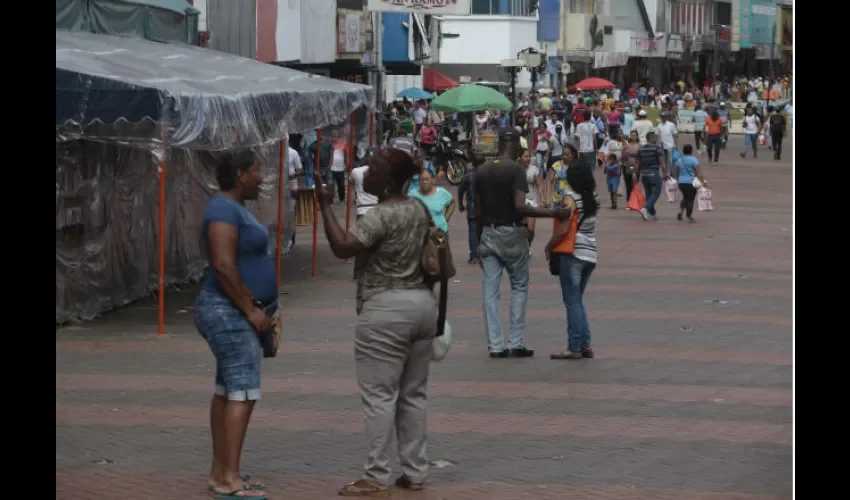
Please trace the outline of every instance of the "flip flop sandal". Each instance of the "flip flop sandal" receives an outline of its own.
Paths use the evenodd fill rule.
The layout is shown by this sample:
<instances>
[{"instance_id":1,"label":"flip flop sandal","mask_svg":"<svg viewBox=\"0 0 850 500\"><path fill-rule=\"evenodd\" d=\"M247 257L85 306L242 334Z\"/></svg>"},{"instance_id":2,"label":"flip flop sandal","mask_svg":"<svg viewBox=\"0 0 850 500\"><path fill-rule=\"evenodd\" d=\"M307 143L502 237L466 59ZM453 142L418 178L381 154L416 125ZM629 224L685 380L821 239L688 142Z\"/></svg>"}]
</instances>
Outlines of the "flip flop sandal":
<instances>
[{"instance_id":1,"label":"flip flop sandal","mask_svg":"<svg viewBox=\"0 0 850 500\"><path fill-rule=\"evenodd\" d=\"M411 481L409 477L402 475L396 480L395 484L397 487L413 491L420 491L424 489L423 483L415 483Z\"/></svg>"},{"instance_id":2,"label":"flip flop sandal","mask_svg":"<svg viewBox=\"0 0 850 500\"><path fill-rule=\"evenodd\" d=\"M268 500L268 496L264 494L256 495L239 495L240 492L245 492L258 491L252 489L249 487L241 487L241 488L234 490L229 493L216 493L214 496L215 499L220 500L243 500L247 499L254 500Z\"/></svg>"},{"instance_id":3,"label":"flip flop sandal","mask_svg":"<svg viewBox=\"0 0 850 500\"><path fill-rule=\"evenodd\" d=\"M250 482L251 476L247 474L239 477L245 484L248 488L246 489L259 490L266 490L265 484L257 482L253 483ZM211 485L207 485L210 492L215 490L215 486Z\"/></svg>"},{"instance_id":4,"label":"flip flop sandal","mask_svg":"<svg viewBox=\"0 0 850 500\"><path fill-rule=\"evenodd\" d=\"M371 481L364 479L360 479L343 486L338 492L340 496L369 497L390 496L390 490L385 486L379 485Z\"/></svg>"}]
</instances>

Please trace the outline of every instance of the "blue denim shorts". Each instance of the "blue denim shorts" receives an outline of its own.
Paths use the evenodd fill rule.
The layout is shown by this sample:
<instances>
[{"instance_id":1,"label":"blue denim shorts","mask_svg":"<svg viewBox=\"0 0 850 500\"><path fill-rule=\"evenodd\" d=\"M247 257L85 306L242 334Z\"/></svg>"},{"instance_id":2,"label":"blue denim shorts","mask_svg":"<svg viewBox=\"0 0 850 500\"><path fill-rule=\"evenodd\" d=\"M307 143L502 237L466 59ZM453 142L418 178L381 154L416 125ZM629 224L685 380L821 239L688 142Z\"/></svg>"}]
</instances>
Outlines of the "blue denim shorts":
<instances>
[{"instance_id":1,"label":"blue denim shorts","mask_svg":"<svg viewBox=\"0 0 850 500\"><path fill-rule=\"evenodd\" d=\"M260 374L262 355L262 350L258 336L245 316L224 296L204 290L200 294L195 303L195 324L200 334L207 342L216 360L215 394L233 401L252 401L260 399ZM272 315L277 308L277 301L266 307L266 313Z\"/></svg>"}]
</instances>

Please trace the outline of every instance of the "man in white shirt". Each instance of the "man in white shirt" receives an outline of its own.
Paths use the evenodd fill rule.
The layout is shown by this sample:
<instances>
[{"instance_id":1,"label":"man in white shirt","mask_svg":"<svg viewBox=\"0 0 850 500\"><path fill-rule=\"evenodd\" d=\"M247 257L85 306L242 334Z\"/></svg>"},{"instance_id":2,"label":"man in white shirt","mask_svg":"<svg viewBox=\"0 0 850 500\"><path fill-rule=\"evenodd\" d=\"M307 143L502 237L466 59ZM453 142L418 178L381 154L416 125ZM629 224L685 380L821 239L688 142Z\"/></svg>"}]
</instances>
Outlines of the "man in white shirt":
<instances>
[{"instance_id":1,"label":"man in white shirt","mask_svg":"<svg viewBox=\"0 0 850 500\"><path fill-rule=\"evenodd\" d=\"M647 144L647 133L653 131L654 125L647 118L647 112L644 110L640 110L638 114L637 120L635 120L633 130L638 133L639 141L640 145L643 145Z\"/></svg>"},{"instance_id":2,"label":"man in white shirt","mask_svg":"<svg viewBox=\"0 0 850 500\"><path fill-rule=\"evenodd\" d=\"M288 147L287 155L286 159L287 163L287 174L290 193L290 206L293 211L297 210L298 188L298 176L302 176L304 172L302 166L300 157L297 151L291 147ZM287 251L294 247L295 241L296 231L293 231L289 243Z\"/></svg>"},{"instance_id":3,"label":"man in white shirt","mask_svg":"<svg viewBox=\"0 0 850 500\"><path fill-rule=\"evenodd\" d=\"M591 114L590 110L584 110L583 115L584 121L575 128L575 144L579 154L578 164L592 170L595 165L595 160L597 152L597 146L596 135L598 131L596 127L591 120Z\"/></svg>"},{"instance_id":4,"label":"man in white shirt","mask_svg":"<svg viewBox=\"0 0 850 500\"><path fill-rule=\"evenodd\" d=\"M664 151L664 157L666 165L670 165L671 152L677 145L678 131L675 125L669 119L669 114L666 110L661 113L661 121L656 130L656 134L658 135L659 141Z\"/></svg>"},{"instance_id":5,"label":"man in white shirt","mask_svg":"<svg viewBox=\"0 0 850 500\"><path fill-rule=\"evenodd\" d=\"M418 130L423 124L428 115L428 111L425 109L420 101L415 102L415 108L412 113L412 117L416 125Z\"/></svg>"},{"instance_id":6,"label":"man in white shirt","mask_svg":"<svg viewBox=\"0 0 850 500\"><path fill-rule=\"evenodd\" d=\"M559 123L563 127L563 123L557 119L557 116L554 112L549 114L549 116L545 121L547 132L553 136L557 135L556 134L556 127Z\"/></svg>"},{"instance_id":7,"label":"man in white shirt","mask_svg":"<svg viewBox=\"0 0 850 500\"><path fill-rule=\"evenodd\" d=\"M354 188L356 208L356 220L358 220L370 210L374 206L378 204L378 199L373 195L366 192L363 188L364 173L368 170L369 166L365 165L353 169L349 175L349 182ZM362 273L367 261L366 256L361 253L355 256L354 267L354 279L357 280Z\"/></svg>"}]
</instances>

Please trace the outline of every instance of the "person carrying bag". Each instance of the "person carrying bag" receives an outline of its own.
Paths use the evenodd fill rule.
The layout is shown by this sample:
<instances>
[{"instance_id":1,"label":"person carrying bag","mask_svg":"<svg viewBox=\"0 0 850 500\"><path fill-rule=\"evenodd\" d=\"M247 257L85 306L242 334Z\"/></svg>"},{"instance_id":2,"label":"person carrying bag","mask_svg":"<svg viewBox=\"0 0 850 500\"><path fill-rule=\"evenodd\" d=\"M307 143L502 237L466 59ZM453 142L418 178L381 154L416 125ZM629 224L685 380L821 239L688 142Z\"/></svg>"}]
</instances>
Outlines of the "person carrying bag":
<instances>
[{"instance_id":1,"label":"person carrying bag","mask_svg":"<svg viewBox=\"0 0 850 500\"><path fill-rule=\"evenodd\" d=\"M437 331L435 340L432 344L432 360L439 361L445 358L451 345L452 338L451 329L446 320L447 310L448 280L456 275L456 270L453 261L447 235L442 229L438 228L431 217L430 222L430 228L425 241L422 257L422 268L426 283L433 290L434 285L439 284ZM430 211L422 200L417 199L430 218Z\"/></svg>"}]
</instances>

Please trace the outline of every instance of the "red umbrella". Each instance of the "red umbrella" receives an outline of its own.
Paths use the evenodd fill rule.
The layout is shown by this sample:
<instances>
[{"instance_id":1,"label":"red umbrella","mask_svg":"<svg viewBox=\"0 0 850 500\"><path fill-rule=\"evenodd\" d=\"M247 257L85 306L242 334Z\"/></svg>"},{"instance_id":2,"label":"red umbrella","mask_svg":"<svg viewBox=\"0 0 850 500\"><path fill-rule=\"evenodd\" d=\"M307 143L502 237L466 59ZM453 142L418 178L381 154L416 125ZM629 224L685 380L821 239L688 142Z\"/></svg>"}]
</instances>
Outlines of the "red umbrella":
<instances>
[{"instance_id":1,"label":"red umbrella","mask_svg":"<svg viewBox=\"0 0 850 500\"><path fill-rule=\"evenodd\" d=\"M592 77L583 80L575 84L575 88L582 90L594 90L611 89L617 87L609 81L602 78Z\"/></svg>"},{"instance_id":2,"label":"red umbrella","mask_svg":"<svg viewBox=\"0 0 850 500\"><path fill-rule=\"evenodd\" d=\"M451 89L459 86L460 84L453 79L437 71L430 69L425 69L423 72L423 88L434 91L439 91Z\"/></svg>"}]
</instances>

